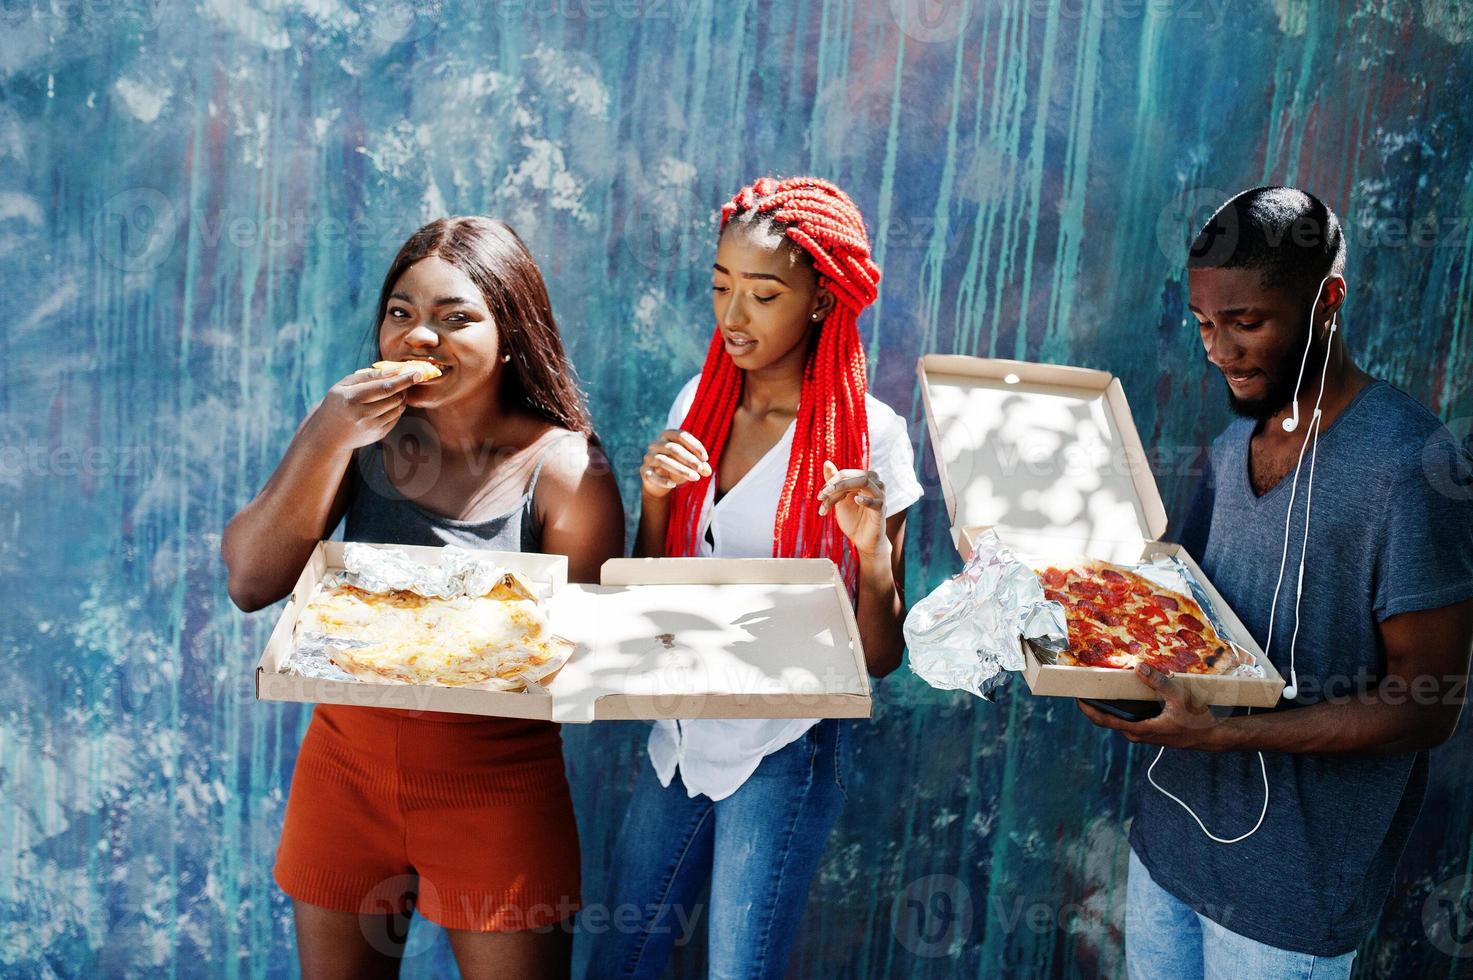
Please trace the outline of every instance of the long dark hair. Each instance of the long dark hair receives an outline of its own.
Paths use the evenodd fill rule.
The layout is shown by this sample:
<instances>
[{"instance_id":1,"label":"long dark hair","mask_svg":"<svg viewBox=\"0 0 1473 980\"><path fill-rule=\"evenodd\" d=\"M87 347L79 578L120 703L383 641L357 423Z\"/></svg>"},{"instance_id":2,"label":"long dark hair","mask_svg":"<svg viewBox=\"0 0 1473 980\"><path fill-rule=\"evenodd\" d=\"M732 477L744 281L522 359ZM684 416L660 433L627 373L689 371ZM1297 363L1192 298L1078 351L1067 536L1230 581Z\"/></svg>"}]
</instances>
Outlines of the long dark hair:
<instances>
[{"instance_id":1,"label":"long dark hair","mask_svg":"<svg viewBox=\"0 0 1473 980\"><path fill-rule=\"evenodd\" d=\"M559 426L593 437L591 416L562 342L545 284L535 260L515 231L502 220L481 216L462 216L437 219L417 230L398 251L385 276L378 301L371 342L373 350L378 351L378 335L394 285L409 267L433 254L465 273L479 287L496 328L502 353L512 356L504 371L501 394L504 408L525 408Z\"/></svg>"}]
</instances>

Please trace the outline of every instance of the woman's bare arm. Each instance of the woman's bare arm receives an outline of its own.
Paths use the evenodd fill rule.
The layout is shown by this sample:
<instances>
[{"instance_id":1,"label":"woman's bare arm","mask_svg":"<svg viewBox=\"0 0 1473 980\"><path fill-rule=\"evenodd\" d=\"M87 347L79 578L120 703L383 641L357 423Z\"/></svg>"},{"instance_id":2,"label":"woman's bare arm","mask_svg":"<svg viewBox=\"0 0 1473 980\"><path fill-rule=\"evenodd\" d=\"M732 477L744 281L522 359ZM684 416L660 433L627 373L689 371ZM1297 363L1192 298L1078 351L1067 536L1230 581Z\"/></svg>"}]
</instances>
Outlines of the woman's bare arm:
<instances>
[{"instance_id":1,"label":"woman's bare arm","mask_svg":"<svg viewBox=\"0 0 1473 980\"><path fill-rule=\"evenodd\" d=\"M346 509L347 473L355 448L375 442L393 428L404 408L404 391L416 381L414 373L375 372L368 375L351 375L338 383L304 419L281 462L259 494L229 521L222 536L221 553L227 568L227 589L233 602L248 613L264 607L288 595L317 542L331 533Z\"/></svg>"}]
</instances>

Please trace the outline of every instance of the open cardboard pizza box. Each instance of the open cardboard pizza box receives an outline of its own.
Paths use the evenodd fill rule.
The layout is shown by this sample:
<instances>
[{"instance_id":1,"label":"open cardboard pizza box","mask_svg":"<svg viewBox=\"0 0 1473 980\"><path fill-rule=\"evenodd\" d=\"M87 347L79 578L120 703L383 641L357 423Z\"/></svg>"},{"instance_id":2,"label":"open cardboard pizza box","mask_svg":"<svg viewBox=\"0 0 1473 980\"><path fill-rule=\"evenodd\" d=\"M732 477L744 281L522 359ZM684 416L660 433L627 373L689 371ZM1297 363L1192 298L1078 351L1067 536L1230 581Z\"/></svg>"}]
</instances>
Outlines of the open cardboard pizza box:
<instances>
[{"instance_id":1,"label":"open cardboard pizza box","mask_svg":"<svg viewBox=\"0 0 1473 980\"><path fill-rule=\"evenodd\" d=\"M293 650L293 628L325 573L342 568L343 542L318 543L271 635L256 671L257 699L358 705L576 722L637 719L869 717L871 706L868 676L855 617L836 567L826 559L614 559L603 564L600 585L569 584L564 556L499 552L486 553L547 591L552 630L575 643L571 656L557 672L529 690L506 692L442 686L338 681L285 674L279 669ZM378 544L401 551L420 561L438 564L441 548Z\"/></svg>"},{"instance_id":2,"label":"open cardboard pizza box","mask_svg":"<svg viewBox=\"0 0 1473 980\"><path fill-rule=\"evenodd\" d=\"M1167 524L1164 507L1120 382L1107 372L1083 368L951 355L929 355L919 359L918 370L928 429L956 545L965 559L978 535L991 528L1023 558L1063 562L1086 558L1129 564L1158 553L1176 554L1199 578L1231 640L1263 667L1264 677L1179 674L1179 679L1209 704L1267 707L1277 704L1284 682L1246 628L1181 546L1160 541ZM1033 694L1107 699L1160 700L1131 670L1046 664L1028 644L1024 644L1024 679Z\"/></svg>"}]
</instances>

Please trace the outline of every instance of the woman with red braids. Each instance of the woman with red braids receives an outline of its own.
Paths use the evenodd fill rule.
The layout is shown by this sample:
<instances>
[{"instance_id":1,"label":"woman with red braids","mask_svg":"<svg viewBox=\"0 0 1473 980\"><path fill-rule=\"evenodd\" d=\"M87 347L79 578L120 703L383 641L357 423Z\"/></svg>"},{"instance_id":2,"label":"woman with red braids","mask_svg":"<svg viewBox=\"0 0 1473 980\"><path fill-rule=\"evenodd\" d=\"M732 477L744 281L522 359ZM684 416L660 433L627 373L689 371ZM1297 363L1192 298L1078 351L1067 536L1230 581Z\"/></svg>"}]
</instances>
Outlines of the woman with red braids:
<instances>
[{"instance_id":1,"label":"woman with red braids","mask_svg":"<svg viewBox=\"0 0 1473 980\"><path fill-rule=\"evenodd\" d=\"M725 204L713 275L715 328L702 373L685 385L641 464L642 508L636 555L832 558L850 585L870 673L882 677L901 663L904 511L921 496L905 421L867 392L866 363L855 321L876 296L880 271L871 259L863 218L851 200L834 185L814 178L762 178ZM651 767L642 771L621 830L610 881L615 927L600 938L588 974L592 978L658 977L674 944L700 915L694 904L709 880L709 972L712 977L775 977L783 975L812 878L844 799L846 721L808 719L734 720L658 721L649 738Z\"/></svg>"}]
</instances>

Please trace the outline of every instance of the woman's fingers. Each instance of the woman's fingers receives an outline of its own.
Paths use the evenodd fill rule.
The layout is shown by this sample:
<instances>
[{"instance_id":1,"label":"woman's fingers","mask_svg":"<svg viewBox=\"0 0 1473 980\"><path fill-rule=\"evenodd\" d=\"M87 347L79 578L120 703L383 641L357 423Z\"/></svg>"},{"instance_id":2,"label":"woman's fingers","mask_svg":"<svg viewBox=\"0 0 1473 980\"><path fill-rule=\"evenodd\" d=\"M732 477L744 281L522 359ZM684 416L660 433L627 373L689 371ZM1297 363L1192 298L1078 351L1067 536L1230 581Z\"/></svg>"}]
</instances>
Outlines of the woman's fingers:
<instances>
[{"instance_id":1,"label":"woman's fingers","mask_svg":"<svg viewBox=\"0 0 1473 980\"><path fill-rule=\"evenodd\" d=\"M662 448L662 454L680 463L687 469L695 472L700 476L710 475L710 466L687 446L674 440L670 440L665 442Z\"/></svg>"},{"instance_id":2,"label":"woman's fingers","mask_svg":"<svg viewBox=\"0 0 1473 980\"><path fill-rule=\"evenodd\" d=\"M371 403L367 406L368 412L367 418L374 420L393 414L402 412L406 406L406 400L402 397L386 399Z\"/></svg>"},{"instance_id":3,"label":"woman's fingers","mask_svg":"<svg viewBox=\"0 0 1473 980\"><path fill-rule=\"evenodd\" d=\"M670 429L663 432L650 446L641 464L641 482L653 491L668 491L680 485L697 481L712 474L707 451L693 434L678 429Z\"/></svg>"},{"instance_id":4,"label":"woman's fingers","mask_svg":"<svg viewBox=\"0 0 1473 980\"><path fill-rule=\"evenodd\" d=\"M668 477L677 478L682 482L693 482L701 478L701 474L693 469L663 453L655 455L651 461L652 465L656 466Z\"/></svg>"},{"instance_id":5,"label":"woman's fingers","mask_svg":"<svg viewBox=\"0 0 1473 980\"><path fill-rule=\"evenodd\" d=\"M884 496L884 485L875 472L863 470L840 470L827 461L824 469L829 478L817 495L820 516L826 515L836 504L847 497L853 499L859 504L873 510L883 510Z\"/></svg>"},{"instance_id":6,"label":"woman's fingers","mask_svg":"<svg viewBox=\"0 0 1473 980\"><path fill-rule=\"evenodd\" d=\"M664 442L679 442L683 448L701 462L709 463L709 454L699 440L692 434L684 430L674 429L665 431L657 441Z\"/></svg>"},{"instance_id":7,"label":"woman's fingers","mask_svg":"<svg viewBox=\"0 0 1473 980\"><path fill-rule=\"evenodd\" d=\"M657 469L650 467L643 470L643 478L644 482L658 489L671 490L679 485L676 481L664 475Z\"/></svg>"},{"instance_id":8,"label":"woman's fingers","mask_svg":"<svg viewBox=\"0 0 1473 980\"><path fill-rule=\"evenodd\" d=\"M370 378L362 382L351 385L349 389L350 397L363 403L370 404L388 399L400 394L417 383L418 375L413 371ZM388 372L377 372L382 376Z\"/></svg>"}]
</instances>

